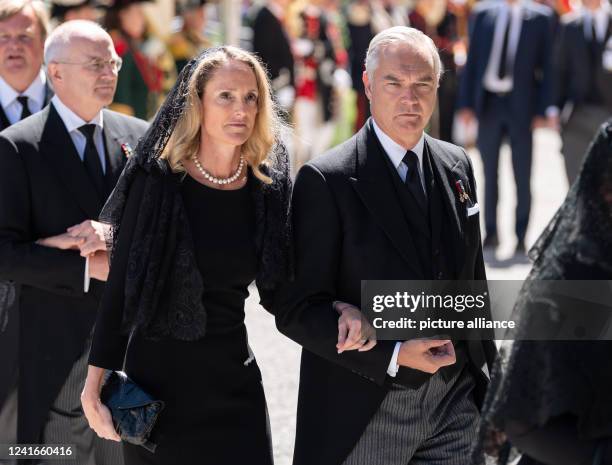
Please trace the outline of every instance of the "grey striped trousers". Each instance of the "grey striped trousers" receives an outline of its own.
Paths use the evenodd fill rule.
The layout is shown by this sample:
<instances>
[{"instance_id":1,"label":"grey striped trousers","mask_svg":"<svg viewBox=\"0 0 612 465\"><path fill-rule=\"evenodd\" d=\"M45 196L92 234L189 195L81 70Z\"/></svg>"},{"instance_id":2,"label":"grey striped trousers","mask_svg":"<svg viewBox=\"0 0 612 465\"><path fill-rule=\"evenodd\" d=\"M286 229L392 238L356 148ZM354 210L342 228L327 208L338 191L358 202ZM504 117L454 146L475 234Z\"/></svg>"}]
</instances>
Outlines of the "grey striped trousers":
<instances>
[{"instance_id":1,"label":"grey striped trousers","mask_svg":"<svg viewBox=\"0 0 612 465\"><path fill-rule=\"evenodd\" d=\"M479 418L479 412L473 398L474 379L466 367L447 383L439 372L433 376L417 390L408 389L403 386L394 384L343 465L464 465L468 463L471 446L475 440Z\"/></svg>"},{"instance_id":2,"label":"grey striped trousers","mask_svg":"<svg viewBox=\"0 0 612 465\"><path fill-rule=\"evenodd\" d=\"M46 465L124 465L121 444L116 442L99 438L95 432L90 429L81 407L80 398L87 372L90 341L86 343L87 348L79 359L74 364L62 388L50 410L43 432L43 444L74 444L76 449L76 459L66 460L51 460L43 463Z\"/></svg>"}]
</instances>

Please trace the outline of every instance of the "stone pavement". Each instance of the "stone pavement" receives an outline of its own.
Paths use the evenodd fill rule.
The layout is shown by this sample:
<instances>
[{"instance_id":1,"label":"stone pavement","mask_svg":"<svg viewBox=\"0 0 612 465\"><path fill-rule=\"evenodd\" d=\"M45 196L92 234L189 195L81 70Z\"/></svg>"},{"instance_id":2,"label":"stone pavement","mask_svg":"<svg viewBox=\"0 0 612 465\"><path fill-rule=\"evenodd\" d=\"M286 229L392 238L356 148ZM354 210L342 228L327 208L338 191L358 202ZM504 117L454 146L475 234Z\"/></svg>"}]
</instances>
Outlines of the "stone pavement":
<instances>
[{"instance_id":1,"label":"stone pavement","mask_svg":"<svg viewBox=\"0 0 612 465\"><path fill-rule=\"evenodd\" d=\"M258 304L257 290L251 286L251 296L247 302L247 324L251 344L261 369L269 408L276 465L290 465L292 456L299 371L299 346L280 334L276 329L273 318ZM562 202L567 191L567 183L560 151L560 141L558 136L550 130L537 130L535 136L533 174L531 183L533 200L530 225L527 235L527 246L533 243ZM506 146L502 152L500 163L500 204L498 210L499 233L501 244L496 255L490 252L485 253L488 279L523 279L531 268L527 260L511 257L515 246L514 221L515 191L509 150ZM478 152L474 150L469 152L473 160L479 191L479 199L484 199L482 165Z\"/></svg>"}]
</instances>

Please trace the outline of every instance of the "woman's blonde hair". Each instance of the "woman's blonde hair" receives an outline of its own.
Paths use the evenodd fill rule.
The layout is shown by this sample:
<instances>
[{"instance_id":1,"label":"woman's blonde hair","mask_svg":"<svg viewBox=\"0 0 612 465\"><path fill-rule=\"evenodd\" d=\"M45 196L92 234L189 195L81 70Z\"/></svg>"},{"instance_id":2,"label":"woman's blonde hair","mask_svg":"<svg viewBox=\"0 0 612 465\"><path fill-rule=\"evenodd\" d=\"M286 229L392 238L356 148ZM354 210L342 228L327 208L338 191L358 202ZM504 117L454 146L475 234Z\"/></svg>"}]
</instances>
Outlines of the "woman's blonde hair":
<instances>
[{"instance_id":1,"label":"woman's blonde hair","mask_svg":"<svg viewBox=\"0 0 612 465\"><path fill-rule=\"evenodd\" d=\"M200 142L202 118L202 99L206 85L218 68L229 61L234 60L247 64L253 71L257 82L258 100L257 104L258 109L252 134L242 146L242 154L256 177L268 185L272 180L260 170L260 166L267 164L267 157L273 146L277 141L283 124L271 96L271 87L265 69L257 57L250 53L234 46L223 46L203 57L193 72L188 83L185 107L160 158L166 159L173 171L178 172L185 171L182 162L198 151Z\"/></svg>"}]
</instances>

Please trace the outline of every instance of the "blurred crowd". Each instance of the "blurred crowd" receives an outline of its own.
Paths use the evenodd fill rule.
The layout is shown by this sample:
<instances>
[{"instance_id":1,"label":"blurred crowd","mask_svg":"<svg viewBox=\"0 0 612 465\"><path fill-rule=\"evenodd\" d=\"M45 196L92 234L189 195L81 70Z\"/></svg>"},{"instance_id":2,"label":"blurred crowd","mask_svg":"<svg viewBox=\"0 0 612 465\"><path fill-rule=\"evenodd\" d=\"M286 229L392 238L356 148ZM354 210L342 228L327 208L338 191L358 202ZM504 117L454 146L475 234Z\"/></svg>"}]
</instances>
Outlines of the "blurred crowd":
<instances>
[{"instance_id":1,"label":"blurred crowd","mask_svg":"<svg viewBox=\"0 0 612 465\"><path fill-rule=\"evenodd\" d=\"M468 147L476 145L483 158L486 183L486 246L496 247L497 172L500 147L507 140L513 152L512 160L517 188L516 231L519 251L523 249L530 208L532 134L535 128L546 127L559 131L563 142L563 153L570 183L576 178L584 153L595 130L612 112L612 25L609 0L372 0L286 0L242 1L239 10L232 1L181 0L171 1L113 0L58 0L46 4L51 18L50 26L75 19L89 19L99 22L110 33L122 62L112 109L150 121L184 65L206 47L223 43L227 34L227 11L242 15L238 33L241 47L258 53L268 69L277 101L294 130L288 140L294 173L305 161L353 135L369 117L368 100L362 79L363 63L369 41L381 30L398 24L418 28L432 38L441 53L444 69L438 95L438 104L428 130L432 136ZM42 41L28 71L14 79L0 68L0 77L19 94L25 93L42 65ZM7 27L19 33L14 17L5 12L0 18L0 48L4 55L12 45ZM39 109L43 102L33 99L31 111ZM15 100L15 121L21 115ZM12 86L11 78L20 83Z\"/></svg>"}]
</instances>

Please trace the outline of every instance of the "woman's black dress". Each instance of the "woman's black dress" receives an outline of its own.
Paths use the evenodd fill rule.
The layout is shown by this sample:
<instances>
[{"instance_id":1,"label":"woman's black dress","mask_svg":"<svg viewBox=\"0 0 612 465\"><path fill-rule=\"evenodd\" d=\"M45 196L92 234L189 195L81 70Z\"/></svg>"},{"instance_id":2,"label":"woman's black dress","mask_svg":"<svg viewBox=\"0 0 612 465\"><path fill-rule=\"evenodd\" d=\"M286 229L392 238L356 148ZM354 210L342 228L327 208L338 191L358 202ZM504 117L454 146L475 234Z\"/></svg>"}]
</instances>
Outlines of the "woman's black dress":
<instances>
[{"instance_id":1,"label":"woman's black dress","mask_svg":"<svg viewBox=\"0 0 612 465\"><path fill-rule=\"evenodd\" d=\"M172 339L153 341L137 336L133 338L127 351L125 370L130 378L153 396L166 402L150 438L158 446L154 454L139 446L123 443L126 464L183 464L190 463L218 465L247 463L257 465L267 465L272 463L266 406L260 371L248 348L246 328L244 324L244 304L248 294L248 286L256 277L257 263L254 240L254 209L248 185L238 190L220 190L203 185L187 175L180 188L186 213L191 227L197 262L205 286L204 301L208 317L206 336L199 341L189 342ZM90 357L90 364L107 368L117 368L117 360L107 360L103 348L97 351L95 342ZM99 323L94 341L113 341L116 335L103 333L113 326Z\"/></svg>"}]
</instances>

